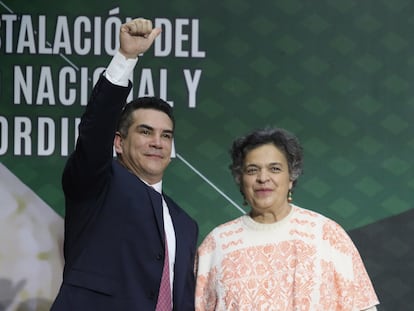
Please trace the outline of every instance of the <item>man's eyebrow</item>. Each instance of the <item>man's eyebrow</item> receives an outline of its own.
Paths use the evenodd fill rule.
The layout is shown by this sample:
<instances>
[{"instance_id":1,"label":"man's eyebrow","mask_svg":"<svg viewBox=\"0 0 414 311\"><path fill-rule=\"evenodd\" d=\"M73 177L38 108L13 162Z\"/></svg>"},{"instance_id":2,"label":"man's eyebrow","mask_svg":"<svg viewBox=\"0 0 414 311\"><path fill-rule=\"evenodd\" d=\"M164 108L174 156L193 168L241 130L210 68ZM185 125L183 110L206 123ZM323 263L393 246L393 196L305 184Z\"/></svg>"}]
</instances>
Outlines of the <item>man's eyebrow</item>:
<instances>
[{"instance_id":1,"label":"man's eyebrow","mask_svg":"<svg viewBox=\"0 0 414 311\"><path fill-rule=\"evenodd\" d=\"M167 129L166 129L162 131L164 132L162 133L168 133L173 134L173 130Z\"/></svg>"},{"instance_id":2,"label":"man's eyebrow","mask_svg":"<svg viewBox=\"0 0 414 311\"><path fill-rule=\"evenodd\" d=\"M151 131L156 130L153 127L146 124L140 124L136 127L139 128L141 128L151 130ZM161 131L164 133L168 133L173 134L173 130L169 129L165 129Z\"/></svg>"},{"instance_id":3,"label":"man's eyebrow","mask_svg":"<svg viewBox=\"0 0 414 311\"><path fill-rule=\"evenodd\" d=\"M251 166L260 166L258 164L252 163L246 163L245 165L246 167Z\"/></svg>"},{"instance_id":4,"label":"man's eyebrow","mask_svg":"<svg viewBox=\"0 0 414 311\"><path fill-rule=\"evenodd\" d=\"M136 127L138 128L142 128L150 130L153 130L153 127L150 126L145 124L140 124Z\"/></svg>"}]
</instances>

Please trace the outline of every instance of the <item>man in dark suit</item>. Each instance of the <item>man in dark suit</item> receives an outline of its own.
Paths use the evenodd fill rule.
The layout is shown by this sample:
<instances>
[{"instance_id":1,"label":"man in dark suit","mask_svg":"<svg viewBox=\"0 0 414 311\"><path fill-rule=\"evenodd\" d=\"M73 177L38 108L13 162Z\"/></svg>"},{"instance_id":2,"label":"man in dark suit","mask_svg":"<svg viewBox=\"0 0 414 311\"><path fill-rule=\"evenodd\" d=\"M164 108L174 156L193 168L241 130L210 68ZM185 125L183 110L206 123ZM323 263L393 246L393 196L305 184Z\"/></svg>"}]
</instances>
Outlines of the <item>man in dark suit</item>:
<instances>
[{"instance_id":1,"label":"man in dark suit","mask_svg":"<svg viewBox=\"0 0 414 311\"><path fill-rule=\"evenodd\" d=\"M153 27L151 21L139 18L122 25L120 35L120 49L94 88L79 127L79 136L74 153L70 156L64 170L62 181L66 204L63 283L51 310L90 311L170 310L181 311L194 310L194 291L195 287L194 262L199 227L181 208L162 192L162 180L163 174L170 161L173 140L174 124L172 109L165 101L153 97L139 98L124 106L132 83L127 79L132 73L139 55L147 51L161 30ZM160 307L160 295L166 285L167 307ZM118 157L113 159L113 145Z\"/></svg>"}]
</instances>

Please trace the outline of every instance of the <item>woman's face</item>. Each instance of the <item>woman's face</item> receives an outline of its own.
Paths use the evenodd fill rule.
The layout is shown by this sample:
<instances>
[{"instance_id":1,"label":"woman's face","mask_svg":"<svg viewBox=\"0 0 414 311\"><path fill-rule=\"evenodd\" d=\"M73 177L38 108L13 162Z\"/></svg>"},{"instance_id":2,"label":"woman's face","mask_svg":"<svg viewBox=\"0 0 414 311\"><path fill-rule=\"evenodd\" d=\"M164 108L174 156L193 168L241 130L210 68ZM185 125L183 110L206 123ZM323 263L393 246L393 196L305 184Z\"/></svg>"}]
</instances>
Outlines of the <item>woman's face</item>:
<instances>
[{"instance_id":1,"label":"woman's face","mask_svg":"<svg viewBox=\"0 0 414 311\"><path fill-rule=\"evenodd\" d=\"M258 147L247 153L244 162L241 184L243 192L247 201L252 208L254 213L259 214L263 214L268 212L277 213L282 210L289 208L289 204L287 200L288 191L292 188L292 183L289 172L287 160L284 154L273 144L269 143Z\"/></svg>"}]
</instances>

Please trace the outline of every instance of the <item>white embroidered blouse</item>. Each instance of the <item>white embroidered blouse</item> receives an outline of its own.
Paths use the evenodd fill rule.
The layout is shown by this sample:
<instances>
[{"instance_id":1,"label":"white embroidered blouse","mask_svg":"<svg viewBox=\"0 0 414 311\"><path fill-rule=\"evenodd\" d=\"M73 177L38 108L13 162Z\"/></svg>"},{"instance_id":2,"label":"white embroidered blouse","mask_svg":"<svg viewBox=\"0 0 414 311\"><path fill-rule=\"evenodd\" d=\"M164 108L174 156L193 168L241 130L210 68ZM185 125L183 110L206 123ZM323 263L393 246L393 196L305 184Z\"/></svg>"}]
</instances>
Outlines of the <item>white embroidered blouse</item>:
<instances>
[{"instance_id":1,"label":"white embroidered blouse","mask_svg":"<svg viewBox=\"0 0 414 311\"><path fill-rule=\"evenodd\" d=\"M228 310L249 311L255 310L278 311L345 311L376 310L376 306L379 302L358 251L347 234L337 223L318 213L292 205L291 213L282 220L272 224L262 224L245 215L215 228L204 240L198 249L197 262L196 311Z\"/></svg>"}]
</instances>

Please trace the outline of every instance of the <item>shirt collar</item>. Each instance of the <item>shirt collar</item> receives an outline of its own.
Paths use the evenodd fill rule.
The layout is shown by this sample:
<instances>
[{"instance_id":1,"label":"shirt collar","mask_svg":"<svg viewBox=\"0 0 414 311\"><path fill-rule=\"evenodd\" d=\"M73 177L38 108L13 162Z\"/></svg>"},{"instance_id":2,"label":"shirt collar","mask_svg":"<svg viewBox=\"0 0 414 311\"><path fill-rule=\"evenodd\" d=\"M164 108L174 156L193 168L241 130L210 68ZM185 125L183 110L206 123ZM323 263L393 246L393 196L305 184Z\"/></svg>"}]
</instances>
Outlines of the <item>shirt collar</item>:
<instances>
[{"instance_id":1,"label":"shirt collar","mask_svg":"<svg viewBox=\"0 0 414 311\"><path fill-rule=\"evenodd\" d=\"M162 181L159 182L151 185L149 186L152 186L158 193L162 194Z\"/></svg>"},{"instance_id":2,"label":"shirt collar","mask_svg":"<svg viewBox=\"0 0 414 311\"><path fill-rule=\"evenodd\" d=\"M144 183L153 188L159 193L162 194L162 180L154 184L150 184L147 182L141 179Z\"/></svg>"}]
</instances>

